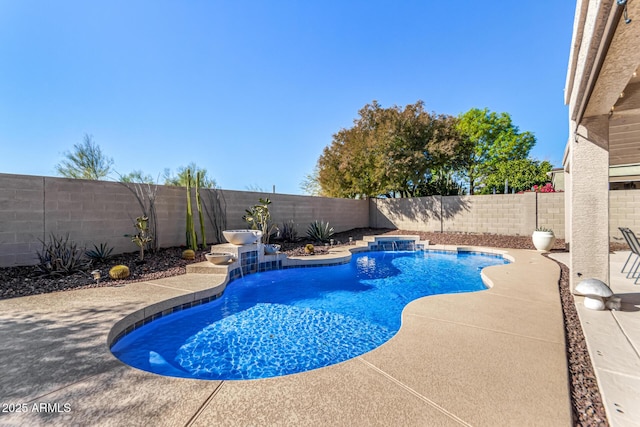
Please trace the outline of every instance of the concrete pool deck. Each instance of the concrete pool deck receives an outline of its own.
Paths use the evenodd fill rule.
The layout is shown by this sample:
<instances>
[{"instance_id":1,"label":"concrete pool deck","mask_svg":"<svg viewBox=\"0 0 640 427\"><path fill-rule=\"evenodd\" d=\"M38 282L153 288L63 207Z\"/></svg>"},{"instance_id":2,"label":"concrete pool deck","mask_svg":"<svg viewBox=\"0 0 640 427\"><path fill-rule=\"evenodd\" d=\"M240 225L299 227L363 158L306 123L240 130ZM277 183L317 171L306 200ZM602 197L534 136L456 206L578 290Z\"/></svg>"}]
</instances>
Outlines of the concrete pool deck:
<instances>
[{"instance_id":1,"label":"concrete pool deck","mask_svg":"<svg viewBox=\"0 0 640 427\"><path fill-rule=\"evenodd\" d=\"M584 297L575 296L576 306L606 412L609 424L613 426L640 426L640 315L640 284L634 285L634 279L628 278L621 271L630 253L628 250L610 254L610 287L614 294L622 298L622 308L618 311L596 311L585 308L583 303ZM569 264L569 253L553 253L551 257L567 265Z\"/></svg>"},{"instance_id":2,"label":"concrete pool deck","mask_svg":"<svg viewBox=\"0 0 640 427\"><path fill-rule=\"evenodd\" d=\"M556 263L531 250L504 250L516 261L510 265L487 267L483 272L493 288L475 293L430 296L412 302L403 310L401 331L388 342L369 353L329 367L278 378L243 381L206 381L164 377L134 369L118 361L109 351L106 338L115 323L131 313L164 300L213 287L224 280L224 275L191 274L125 285L45 294L0 301L0 405L17 405L26 412L0 413L0 426L47 425L195 425L454 425L572 425L562 313L558 289L559 268Z\"/></svg>"}]
</instances>

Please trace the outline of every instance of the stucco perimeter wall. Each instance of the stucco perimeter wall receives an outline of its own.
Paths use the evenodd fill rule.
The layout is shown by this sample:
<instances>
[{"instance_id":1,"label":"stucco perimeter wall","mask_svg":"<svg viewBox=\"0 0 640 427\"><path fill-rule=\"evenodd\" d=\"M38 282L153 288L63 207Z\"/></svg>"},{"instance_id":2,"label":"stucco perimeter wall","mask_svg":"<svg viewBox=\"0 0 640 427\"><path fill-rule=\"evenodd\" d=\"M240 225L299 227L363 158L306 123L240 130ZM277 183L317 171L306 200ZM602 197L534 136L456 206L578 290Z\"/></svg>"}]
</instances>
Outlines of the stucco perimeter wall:
<instances>
[{"instance_id":1,"label":"stucco perimeter wall","mask_svg":"<svg viewBox=\"0 0 640 427\"><path fill-rule=\"evenodd\" d=\"M527 193L511 195L438 196L403 199L380 199L372 200L370 216L373 226L395 228L420 231L485 233L509 235L529 235L538 226L550 227L559 238L564 238L564 198L563 193Z\"/></svg>"},{"instance_id":2,"label":"stucco perimeter wall","mask_svg":"<svg viewBox=\"0 0 640 427\"><path fill-rule=\"evenodd\" d=\"M117 182L82 180L48 177L0 174L0 267L16 265L28 265L37 263L37 252L42 246L40 240L48 240L50 235L67 236L81 247L91 249L94 244L107 243L117 253L137 251L137 248L125 234L135 234L134 219L143 214L136 198L128 188ZM292 220L297 224L299 233L303 236L309 223L315 220L329 221L336 231L369 226L369 206L367 200L353 200L221 190L217 190L224 201L222 208L226 213L227 229L248 227L242 219L246 209L257 203L260 197L269 197L272 202L270 209L273 221L277 223ZM160 247L178 246L185 243L186 191L184 187L157 186L156 209L158 224L158 240ZM194 192L192 192L192 208L196 230L199 238L200 232ZM205 224L208 242L212 244L213 230L212 226L205 213ZM212 190L201 190L203 203L211 203L207 193Z\"/></svg>"}]
</instances>

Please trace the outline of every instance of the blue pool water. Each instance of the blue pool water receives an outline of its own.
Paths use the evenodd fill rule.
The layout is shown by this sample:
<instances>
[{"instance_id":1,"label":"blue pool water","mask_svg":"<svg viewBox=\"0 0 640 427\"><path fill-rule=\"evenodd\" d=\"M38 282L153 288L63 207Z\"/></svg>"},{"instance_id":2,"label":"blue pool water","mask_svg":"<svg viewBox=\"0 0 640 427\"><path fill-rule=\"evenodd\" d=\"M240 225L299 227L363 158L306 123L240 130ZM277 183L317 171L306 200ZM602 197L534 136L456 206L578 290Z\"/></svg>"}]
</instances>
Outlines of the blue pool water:
<instances>
[{"instance_id":1,"label":"blue pool water","mask_svg":"<svg viewBox=\"0 0 640 427\"><path fill-rule=\"evenodd\" d=\"M327 366L358 356L379 346L391 338L400 328L402 310L411 301L427 295L476 291L486 289L480 278L480 270L487 266L507 263L502 257L479 254L420 251L412 252L397 251L393 252L367 252L354 255L350 263L338 266L288 269L253 274L230 283L220 299L160 318L126 335L112 347L113 354L125 363L143 370L171 376L204 379L250 379L271 377L295 373Z\"/></svg>"}]
</instances>

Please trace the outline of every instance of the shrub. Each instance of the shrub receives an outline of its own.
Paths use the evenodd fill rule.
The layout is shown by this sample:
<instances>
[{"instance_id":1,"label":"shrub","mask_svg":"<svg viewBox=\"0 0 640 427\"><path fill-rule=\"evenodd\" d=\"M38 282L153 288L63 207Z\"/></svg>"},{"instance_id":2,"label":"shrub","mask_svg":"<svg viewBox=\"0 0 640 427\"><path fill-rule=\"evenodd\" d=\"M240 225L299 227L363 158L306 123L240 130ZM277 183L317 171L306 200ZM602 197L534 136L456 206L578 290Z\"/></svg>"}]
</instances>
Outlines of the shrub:
<instances>
[{"instance_id":1,"label":"shrub","mask_svg":"<svg viewBox=\"0 0 640 427\"><path fill-rule=\"evenodd\" d=\"M539 193L553 193L557 191L554 188L552 183L549 182L544 185L539 185L541 186L535 185L533 187L533 191Z\"/></svg>"},{"instance_id":2,"label":"shrub","mask_svg":"<svg viewBox=\"0 0 640 427\"><path fill-rule=\"evenodd\" d=\"M90 261L83 258L83 251L78 248L76 243L69 240L68 234L64 237L56 236L52 233L49 238L48 242L41 241L43 250L36 252L40 262L37 266L41 273L48 275L69 275L79 271L85 270L89 267Z\"/></svg>"},{"instance_id":3,"label":"shrub","mask_svg":"<svg viewBox=\"0 0 640 427\"><path fill-rule=\"evenodd\" d=\"M296 229L293 220L283 223L280 229L280 237L283 241L288 242L296 242L298 239L298 234Z\"/></svg>"},{"instance_id":4,"label":"shrub","mask_svg":"<svg viewBox=\"0 0 640 427\"><path fill-rule=\"evenodd\" d=\"M130 271L128 267L124 265L116 265L109 270L109 276L113 279L124 279L130 276Z\"/></svg>"},{"instance_id":5,"label":"shrub","mask_svg":"<svg viewBox=\"0 0 640 427\"><path fill-rule=\"evenodd\" d=\"M114 248L110 248L107 243L101 243L100 246L93 245L95 249L86 251L85 254L90 260L100 262L105 262L109 260L112 256L111 254Z\"/></svg>"},{"instance_id":6,"label":"shrub","mask_svg":"<svg viewBox=\"0 0 640 427\"><path fill-rule=\"evenodd\" d=\"M323 242L328 242L334 233L334 229L330 226L328 222L321 221L317 221L317 220L310 224L307 230L307 235L316 241Z\"/></svg>"}]
</instances>

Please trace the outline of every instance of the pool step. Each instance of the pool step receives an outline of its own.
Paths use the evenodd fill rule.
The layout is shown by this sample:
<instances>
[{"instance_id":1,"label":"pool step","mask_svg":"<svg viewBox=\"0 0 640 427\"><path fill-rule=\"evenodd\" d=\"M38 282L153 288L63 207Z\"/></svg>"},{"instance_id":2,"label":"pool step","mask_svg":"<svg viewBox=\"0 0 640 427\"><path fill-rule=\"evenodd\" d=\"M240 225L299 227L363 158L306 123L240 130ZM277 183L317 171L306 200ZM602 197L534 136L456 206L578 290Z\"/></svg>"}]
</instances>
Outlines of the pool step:
<instances>
[{"instance_id":1,"label":"pool step","mask_svg":"<svg viewBox=\"0 0 640 427\"><path fill-rule=\"evenodd\" d=\"M186 273L205 274L227 274L228 268L231 264L225 265L216 265L211 263L207 261L190 264L186 266Z\"/></svg>"}]
</instances>

